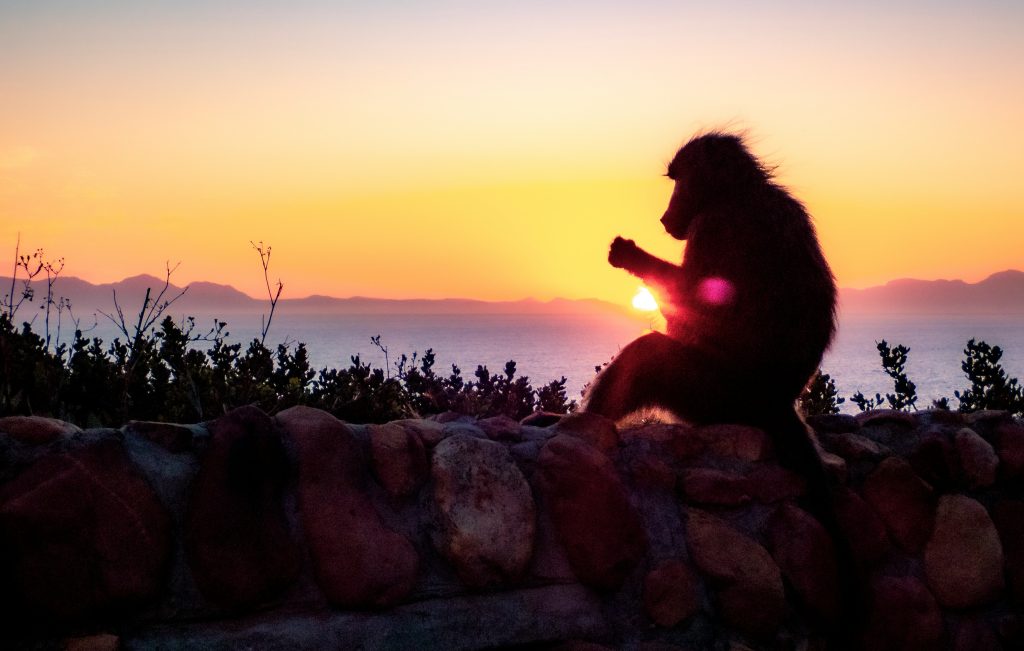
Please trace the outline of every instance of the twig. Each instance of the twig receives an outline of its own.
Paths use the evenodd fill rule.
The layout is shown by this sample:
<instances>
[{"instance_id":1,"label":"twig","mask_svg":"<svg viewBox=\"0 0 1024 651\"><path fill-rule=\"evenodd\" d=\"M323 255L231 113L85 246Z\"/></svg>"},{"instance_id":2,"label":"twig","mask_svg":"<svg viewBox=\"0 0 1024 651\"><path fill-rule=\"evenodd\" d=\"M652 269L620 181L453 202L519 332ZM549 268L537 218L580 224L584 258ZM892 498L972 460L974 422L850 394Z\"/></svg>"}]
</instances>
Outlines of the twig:
<instances>
[{"instance_id":1,"label":"twig","mask_svg":"<svg viewBox=\"0 0 1024 651\"><path fill-rule=\"evenodd\" d=\"M280 279L277 280L276 293L272 291L269 281L269 264L271 255L272 247L268 245L265 248L262 240L258 244L252 241L249 242L255 250L259 253L264 274L265 285L270 303L270 309L269 316L261 315L261 345L265 343L265 339L269 331L272 320L275 312L276 306L283 289L283 284Z\"/></svg>"}]
</instances>

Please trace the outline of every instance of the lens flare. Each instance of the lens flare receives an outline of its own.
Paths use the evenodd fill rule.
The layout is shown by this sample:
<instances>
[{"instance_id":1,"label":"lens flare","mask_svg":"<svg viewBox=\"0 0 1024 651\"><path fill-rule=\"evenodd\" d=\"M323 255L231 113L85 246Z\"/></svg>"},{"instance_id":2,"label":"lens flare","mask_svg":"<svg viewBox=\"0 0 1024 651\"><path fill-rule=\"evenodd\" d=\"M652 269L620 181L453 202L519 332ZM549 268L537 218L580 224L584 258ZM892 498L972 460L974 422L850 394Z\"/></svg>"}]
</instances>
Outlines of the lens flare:
<instances>
[{"instance_id":1,"label":"lens flare","mask_svg":"<svg viewBox=\"0 0 1024 651\"><path fill-rule=\"evenodd\" d=\"M654 311L658 310L658 305L654 297L647 287L641 286L638 289L632 300L632 306L639 311Z\"/></svg>"}]
</instances>

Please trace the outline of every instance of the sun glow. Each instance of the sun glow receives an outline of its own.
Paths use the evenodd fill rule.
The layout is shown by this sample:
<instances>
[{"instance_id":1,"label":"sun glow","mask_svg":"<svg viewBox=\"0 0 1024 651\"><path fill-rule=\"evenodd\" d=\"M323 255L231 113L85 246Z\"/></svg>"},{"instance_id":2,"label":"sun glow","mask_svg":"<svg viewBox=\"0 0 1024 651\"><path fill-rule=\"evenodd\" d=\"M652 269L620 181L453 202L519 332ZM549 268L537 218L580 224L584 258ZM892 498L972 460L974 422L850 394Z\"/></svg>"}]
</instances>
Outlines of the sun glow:
<instances>
[{"instance_id":1,"label":"sun glow","mask_svg":"<svg viewBox=\"0 0 1024 651\"><path fill-rule=\"evenodd\" d=\"M632 300L632 306L636 309L642 311L655 311L659 309L658 305L656 300L647 287L641 286L638 289Z\"/></svg>"}]
</instances>

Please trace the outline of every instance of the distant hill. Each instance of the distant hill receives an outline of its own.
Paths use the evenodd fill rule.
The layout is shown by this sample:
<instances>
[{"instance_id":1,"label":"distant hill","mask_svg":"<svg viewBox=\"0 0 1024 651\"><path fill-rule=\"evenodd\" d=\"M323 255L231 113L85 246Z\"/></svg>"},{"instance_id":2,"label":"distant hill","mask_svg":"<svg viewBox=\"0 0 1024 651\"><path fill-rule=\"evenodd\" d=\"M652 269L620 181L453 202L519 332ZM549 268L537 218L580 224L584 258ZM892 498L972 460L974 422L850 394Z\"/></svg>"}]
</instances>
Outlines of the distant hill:
<instances>
[{"instance_id":1,"label":"distant hill","mask_svg":"<svg viewBox=\"0 0 1024 651\"><path fill-rule=\"evenodd\" d=\"M487 301L468 299L382 299L357 296L344 298L314 295L303 298L282 298L277 308L281 313L298 314L574 314L625 313L627 309L608 302L592 299L555 299L548 301L529 299L513 301ZM164 286L164 280L148 275L138 275L115 283L93 284L75 277L60 277L55 284L55 293L71 300L73 309L78 316L88 315L98 310L110 313L114 310L114 291L125 315L138 312L148 287L154 299ZM188 285L186 293L173 304L172 313L223 316L238 314L257 314L267 311L268 300L254 298L228 285L206 282L195 282ZM37 295L33 304L24 303L22 311L40 305L45 297L46 283L36 281L31 284ZM10 293L11 278L0 277L0 297ZM163 297L168 300L178 295L184 288L171 284ZM23 285L19 281L15 291L17 296Z\"/></svg>"},{"instance_id":2,"label":"distant hill","mask_svg":"<svg viewBox=\"0 0 1024 651\"><path fill-rule=\"evenodd\" d=\"M968 283L961 280L934 280L930 281L909 279L893 280L881 286L862 289L843 289L840 293L841 310L846 314L1024 314L1024 271L1008 270L996 273L977 283Z\"/></svg>"},{"instance_id":3,"label":"distant hill","mask_svg":"<svg viewBox=\"0 0 1024 651\"><path fill-rule=\"evenodd\" d=\"M840 289L840 303L843 314L1024 314L1024 271L1009 270L994 274L976 284L957 280L926 280L900 279L870 289ZM345 298L315 295L303 298L282 298L278 308L283 313L298 314L622 314L629 308L594 299L555 299L548 301L529 299L513 301L485 301L469 299L384 299L357 296ZM70 299L77 316L87 316L98 310L112 313L114 291L127 315L139 309L147 288L151 288L154 298L164 284L164 280L148 275L138 275L115 283L95 284L73 277L60 277L55 285L56 294ZM209 282L194 282L189 285L186 294L174 304L172 313L223 316L238 314L258 314L267 311L268 301L251 297L231 286ZM35 304L24 304L23 311L39 305L45 293L45 282L34 282ZM10 278L0 277L0 296L10 293ZM182 287L171 285L163 298L172 298L182 291ZM21 282L15 290L20 293Z\"/></svg>"}]
</instances>

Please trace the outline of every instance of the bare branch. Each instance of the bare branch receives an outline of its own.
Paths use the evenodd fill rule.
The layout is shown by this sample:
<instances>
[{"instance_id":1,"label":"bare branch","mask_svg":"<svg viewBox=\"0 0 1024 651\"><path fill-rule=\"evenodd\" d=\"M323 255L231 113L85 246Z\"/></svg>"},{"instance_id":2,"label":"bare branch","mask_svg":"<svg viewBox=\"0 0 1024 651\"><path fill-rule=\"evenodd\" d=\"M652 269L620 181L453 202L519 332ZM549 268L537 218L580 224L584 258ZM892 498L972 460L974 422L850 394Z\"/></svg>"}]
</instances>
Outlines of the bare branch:
<instances>
[{"instance_id":1,"label":"bare branch","mask_svg":"<svg viewBox=\"0 0 1024 651\"><path fill-rule=\"evenodd\" d=\"M265 315L261 315L261 344L265 343L276 308L276 306L283 290L283 284L280 279L277 280L276 289L276 293L272 291L269 279L269 264L271 255L272 247L268 245L265 248L262 239L258 244L252 241L250 243L260 256L268 298L270 302L270 309L269 316Z\"/></svg>"}]
</instances>

